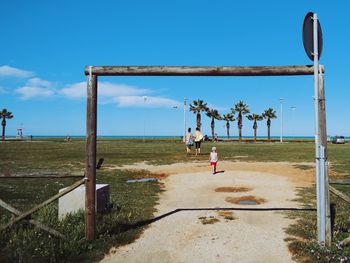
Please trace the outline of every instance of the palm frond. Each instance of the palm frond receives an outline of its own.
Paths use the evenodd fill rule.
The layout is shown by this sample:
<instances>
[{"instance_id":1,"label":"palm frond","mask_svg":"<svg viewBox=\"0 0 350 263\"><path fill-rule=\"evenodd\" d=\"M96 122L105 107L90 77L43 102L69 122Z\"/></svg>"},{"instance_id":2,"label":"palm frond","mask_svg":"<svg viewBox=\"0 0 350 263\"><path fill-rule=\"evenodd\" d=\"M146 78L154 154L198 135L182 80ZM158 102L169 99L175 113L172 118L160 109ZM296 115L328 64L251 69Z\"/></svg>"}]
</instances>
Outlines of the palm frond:
<instances>
[{"instance_id":1,"label":"palm frond","mask_svg":"<svg viewBox=\"0 0 350 263\"><path fill-rule=\"evenodd\" d=\"M206 103L202 100L198 100L200 99L193 101L191 105L190 103L190 111L194 112L195 113L206 112L209 108L207 107L207 103Z\"/></svg>"},{"instance_id":2,"label":"palm frond","mask_svg":"<svg viewBox=\"0 0 350 263\"><path fill-rule=\"evenodd\" d=\"M264 117L262 118L269 119L273 119L277 118L276 111L273 109L272 108L268 108L268 109L264 111L262 115Z\"/></svg>"},{"instance_id":3,"label":"palm frond","mask_svg":"<svg viewBox=\"0 0 350 263\"><path fill-rule=\"evenodd\" d=\"M233 111L231 112L239 114L240 115L244 115L250 113L250 111L248 105L246 104L241 100L233 106L235 107L230 109Z\"/></svg>"}]
</instances>

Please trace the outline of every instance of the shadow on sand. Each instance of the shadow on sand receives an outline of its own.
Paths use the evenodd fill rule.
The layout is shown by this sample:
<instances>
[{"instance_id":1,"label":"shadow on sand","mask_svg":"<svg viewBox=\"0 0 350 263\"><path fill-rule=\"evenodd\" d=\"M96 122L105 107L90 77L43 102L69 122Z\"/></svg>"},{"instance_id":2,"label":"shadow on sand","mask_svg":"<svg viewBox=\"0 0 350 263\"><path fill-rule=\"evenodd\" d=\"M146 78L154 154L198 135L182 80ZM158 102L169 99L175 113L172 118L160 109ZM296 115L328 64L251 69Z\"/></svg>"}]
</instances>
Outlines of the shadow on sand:
<instances>
[{"instance_id":1,"label":"shadow on sand","mask_svg":"<svg viewBox=\"0 0 350 263\"><path fill-rule=\"evenodd\" d=\"M123 224L121 233L122 232L141 227L151 224L155 222L171 215L179 212L190 211L250 211L254 212L279 211L317 211L317 209L313 208L302 208L284 207L280 208L276 207L269 208L271 207L259 208L250 208L252 207L247 208L243 207L221 208L216 207L214 208L179 208L151 219L140 221L136 223L132 224Z\"/></svg>"}]
</instances>

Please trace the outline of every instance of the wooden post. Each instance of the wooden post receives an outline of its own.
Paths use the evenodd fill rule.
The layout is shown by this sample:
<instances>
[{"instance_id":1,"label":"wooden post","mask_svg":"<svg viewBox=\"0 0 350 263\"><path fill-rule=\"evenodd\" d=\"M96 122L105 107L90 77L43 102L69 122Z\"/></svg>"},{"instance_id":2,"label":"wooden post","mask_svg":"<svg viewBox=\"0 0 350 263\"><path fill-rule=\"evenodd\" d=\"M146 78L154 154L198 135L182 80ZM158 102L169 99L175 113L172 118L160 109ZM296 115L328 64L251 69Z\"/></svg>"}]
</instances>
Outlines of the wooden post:
<instances>
[{"instance_id":1,"label":"wooden post","mask_svg":"<svg viewBox=\"0 0 350 263\"><path fill-rule=\"evenodd\" d=\"M324 185L325 189L321 189L324 191L324 196L325 200L323 205L326 217L325 220L325 245L330 248L331 244L331 240L332 236L331 229L331 224L330 201L329 193L328 170L328 163L327 140L326 117L325 98L324 85L324 81L323 66L320 71L318 78L318 85L319 101L318 105L319 117L320 146L320 158L321 172L320 176L322 176L324 181Z\"/></svg>"},{"instance_id":2,"label":"wooden post","mask_svg":"<svg viewBox=\"0 0 350 263\"><path fill-rule=\"evenodd\" d=\"M87 180L85 184L86 190L85 212L86 240L90 241L95 239L96 222L95 221L95 206L96 178L96 141L97 119L97 76L93 75L90 70L91 75L88 75L87 88L87 120L86 155L86 165L85 172Z\"/></svg>"}]
</instances>

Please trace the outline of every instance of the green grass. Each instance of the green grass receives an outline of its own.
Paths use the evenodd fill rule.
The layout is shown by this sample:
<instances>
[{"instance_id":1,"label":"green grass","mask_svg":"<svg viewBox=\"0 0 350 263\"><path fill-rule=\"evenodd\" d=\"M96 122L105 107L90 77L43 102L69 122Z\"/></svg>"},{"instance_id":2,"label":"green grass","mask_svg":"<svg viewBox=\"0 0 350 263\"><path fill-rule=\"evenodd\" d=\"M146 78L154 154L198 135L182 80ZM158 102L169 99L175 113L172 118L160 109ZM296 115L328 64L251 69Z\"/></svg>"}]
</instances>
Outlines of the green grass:
<instances>
[{"instance_id":1,"label":"green grass","mask_svg":"<svg viewBox=\"0 0 350 263\"><path fill-rule=\"evenodd\" d=\"M138 183L128 184L126 180L150 175L146 172L117 171L109 174L101 173L96 181L110 184L112 209L110 213L97 215L97 235L98 239L93 242L77 242L85 236L84 213L68 216L64 221L59 221L57 217L57 203L52 204L35 214L34 218L68 236L68 241L59 240L43 231L25 223L18 224L14 227L2 232L0 240L0 262L42 262L83 261L90 262L102 259L103 255L108 252L111 247L128 243L137 238L142 232L145 227L141 223L152 218L160 189L157 182ZM16 195L1 196L8 202L19 208L28 209L38 202L43 200L56 192L56 186L51 187L45 194L39 193L40 197L35 201L23 190L32 190L31 194L35 196L33 186L36 182L29 182L37 179L27 179L31 186L23 188L17 183L15 187L24 191L18 191ZM5 211L1 209L1 225L8 221L9 217L4 215ZM2 181L10 182L6 179L0 179L2 189L6 188ZM41 185L50 184L51 179L46 179Z\"/></svg>"},{"instance_id":2,"label":"green grass","mask_svg":"<svg viewBox=\"0 0 350 263\"><path fill-rule=\"evenodd\" d=\"M111 171L105 168L146 161L145 162L156 165L203 160L207 160L211 147L216 145L221 160L248 161L268 161L295 162L298 169L310 169L309 165L297 163L303 162L314 162L314 145L311 141L279 143L252 143L222 142L216 143L206 142L202 144L202 155L197 157L193 155L186 156L184 146L179 139L147 139L144 144L141 139L104 139L97 142L97 158L105 158L104 167L98 171L98 182L111 184L112 213L98 216L98 239L91 243L77 243L84 235L84 217L82 213L69 217L63 222L57 221L57 204L55 203L35 214L35 218L70 236L70 242L60 241L33 227L22 223L0 236L0 261L24 261L24 255L34 255L26 261L45 262L57 262L65 258L69 261L91 261L100 259L111 247L131 242L144 230L138 223L152 218L160 189L158 182L127 184L125 180L144 176L145 172L123 171ZM65 142L61 139L48 139L31 142L12 142L0 143L0 174L24 174L34 172L83 172L85 164L85 141L77 139L70 143ZM23 211L57 193L58 189L69 185L77 179L72 178L68 179L47 178L43 179L0 179L0 198ZM298 223L289 229L291 248L297 258L308 259L312 262L318 257L323 258L327 263L327 258L345 255L350 256L347 249L325 252L318 249L316 242L316 229L315 212L289 215L297 218ZM350 144L340 145L329 144L329 158L331 165L331 177L350 178ZM337 225L339 229L335 240L340 240L347 235L349 227L349 209L341 200L331 197L337 205ZM314 188L300 189L301 201L314 207ZM10 214L0 207L0 223L3 224L9 220ZM336 187L350 195L348 188ZM4 255L11 255L7 259Z\"/></svg>"},{"instance_id":3,"label":"green grass","mask_svg":"<svg viewBox=\"0 0 350 263\"><path fill-rule=\"evenodd\" d=\"M286 232L290 237L286 239L289 243L289 248L293 255L294 259L300 262L348 262L346 261L340 261L350 257L350 248L348 247L340 248L338 243L349 236L350 225L349 218L350 214L349 205L342 200L332 195L331 196L331 203L336 204L336 217L333 234L332 247L321 249L317 243L317 218L315 212L289 213L288 216L297 220L296 223L289 226ZM304 203L305 208L316 207L315 198L315 187L299 189L297 201ZM350 197L350 186L335 187Z\"/></svg>"},{"instance_id":4,"label":"green grass","mask_svg":"<svg viewBox=\"0 0 350 263\"><path fill-rule=\"evenodd\" d=\"M84 169L85 155L85 141L81 140L75 140L70 143L65 142L62 140L42 140L31 142L7 142L0 145L0 156L2 163L0 166L0 173L17 173L37 171L76 171ZM97 158L104 157L106 165L116 165L131 164L136 162L145 161L154 164L167 164L182 161L188 161L206 159L209 153L211 148L214 144L210 142L206 142L202 144L202 150L203 156L199 157L190 156L186 157L184 146L178 139L148 139L145 144L141 140L135 139L106 139L97 141ZM221 158L226 160L239 159L237 156L247 156L243 160L252 161L290 161L294 162L305 161L313 161L313 155L314 147L312 143L290 143L282 144L274 143L268 144L236 143L216 143Z\"/></svg>"}]
</instances>

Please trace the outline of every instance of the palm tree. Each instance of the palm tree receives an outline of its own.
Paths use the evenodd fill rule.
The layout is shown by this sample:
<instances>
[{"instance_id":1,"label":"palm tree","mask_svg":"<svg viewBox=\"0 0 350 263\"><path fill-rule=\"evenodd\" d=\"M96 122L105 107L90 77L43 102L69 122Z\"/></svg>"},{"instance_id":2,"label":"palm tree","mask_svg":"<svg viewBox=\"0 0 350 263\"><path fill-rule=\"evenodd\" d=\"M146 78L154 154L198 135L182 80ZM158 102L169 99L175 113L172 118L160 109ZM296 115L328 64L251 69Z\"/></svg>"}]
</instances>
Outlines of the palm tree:
<instances>
[{"instance_id":1,"label":"palm tree","mask_svg":"<svg viewBox=\"0 0 350 263\"><path fill-rule=\"evenodd\" d=\"M8 112L7 109L3 109L1 112L1 116L2 122L1 121L2 129L2 141L6 140L5 139L5 131L6 123L6 119L12 119L13 117L12 112Z\"/></svg>"},{"instance_id":2,"label":"palm tree","mask_svg":"<svg viewBox=\"0 0 350 263\"><path fill-rule=\"evenodd\" d=\"M207 116L211 118L211 123L212 137L212 141L216 140L215 139L215 119L217 120L221 120L222 118L218 111L215 109L208 109L206 113Z\"/></svg>"},{"instance_id":3,"label":"palm tree","mask_svg":"<svg viewBox=\"0 0 350 263\"><path fill-rule=\"evenodd\" d=\"M190 111L191 111L195 114L197 114L196 117L197 128L201 129L201 112L207 112L209 108L207 107L207 103L204 103L204 101L198 99L197 101L193 101L193 104L190 104Z\"/></svg>"},{"instance_id":4,"label":"palm tree","mask_svg":"<svg viewBox=\"0 0 350 263\"><path fill-rule=\"evenodd\" d=\"M234 115L230 113L226 113L228 114L224 114L222 117L223 120L226 121L227 134L227 138L229 139L229 135L230 123L231 122L235 121Z\"/></svg>"},{"instance_id":5,"label":"palm tree","mask_svg":"<svg viewBox=\"0 0 350 263\"><path fill-rule=\"evenodd\" d=\"M237 118L237 122L239 133L239 141L241 141L242 137L243 117L242 119L243 115L244 115L250 112L249 109L248 105L246 104L241 100L242 101L240 101L234 105L234 108L231 108L233 114L237 113L238 114Z\"/></svg>"},{"instance_id":6,"label":"palm tree","mask_svg":"<svg viewBox=\"0 0 350 263\"><path fill-rule=\"evenodd\" d=\"M258 114L253 113L253 114L245 116L249 119L249 120L254 121L253 127L254 131L254 141L256 141L257 134L257 130L258 126L257 125L257 121L259 121L263 120L263 116Z\"/></svg>"},{"instance_id":7,"label":"palm tree","mask_svg":"<svg viewBox=\"0 0 350 263\"><path fill-rule=\"evenodd\" d=\"M275 119L277 118L276 111L271 108L269 108L263 112L262 117L265 119L267 119L268 135L268 142L270 142L270 133L271 119Z\"/></svg>"}]
</instances>

